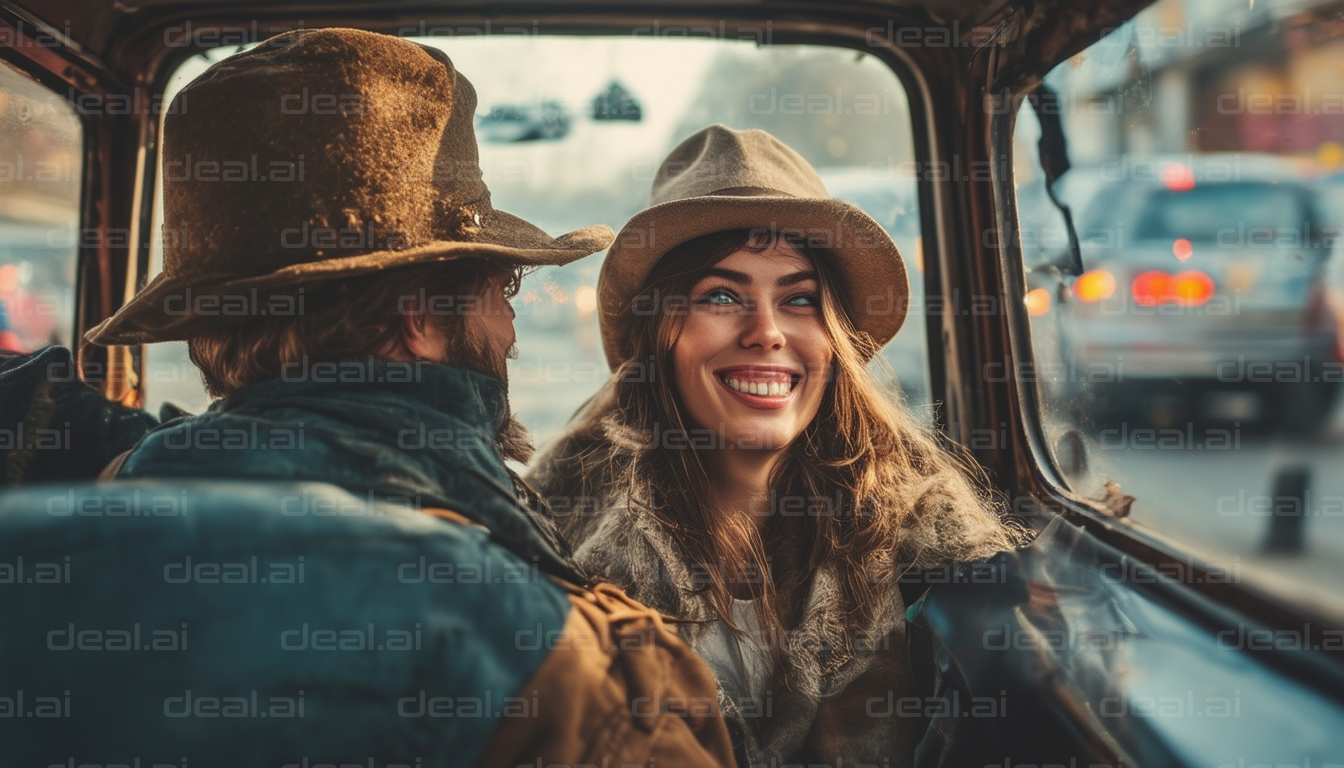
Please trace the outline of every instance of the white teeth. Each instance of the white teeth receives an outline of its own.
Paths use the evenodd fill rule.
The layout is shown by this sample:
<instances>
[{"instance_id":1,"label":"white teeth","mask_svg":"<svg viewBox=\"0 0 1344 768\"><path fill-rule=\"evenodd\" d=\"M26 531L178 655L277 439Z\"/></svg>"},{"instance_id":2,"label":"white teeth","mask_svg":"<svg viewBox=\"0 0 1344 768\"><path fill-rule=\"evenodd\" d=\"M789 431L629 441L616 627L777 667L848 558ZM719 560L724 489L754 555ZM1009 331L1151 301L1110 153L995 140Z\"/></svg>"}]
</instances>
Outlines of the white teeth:
<instances>
[{"instance_id":1,"label":"white teeth","mask_svg":"<svg viewBox=\"0 0 1344 768\"><path fill-rule=\"evenodd\" d=\"M725 378L726 383L734 390L759 396L784 396L789 394L792 388L791 384L786 382L747 382L732 378Z\"/></svg>"}]
</instances>

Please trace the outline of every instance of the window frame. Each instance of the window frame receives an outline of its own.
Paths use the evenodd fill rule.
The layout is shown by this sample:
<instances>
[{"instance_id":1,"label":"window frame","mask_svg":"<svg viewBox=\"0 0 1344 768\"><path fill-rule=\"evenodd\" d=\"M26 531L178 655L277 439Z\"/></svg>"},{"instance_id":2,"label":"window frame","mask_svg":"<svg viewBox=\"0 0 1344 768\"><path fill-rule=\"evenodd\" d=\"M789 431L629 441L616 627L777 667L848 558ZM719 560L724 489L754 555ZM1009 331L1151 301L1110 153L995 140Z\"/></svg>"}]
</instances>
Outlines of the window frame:
<instances>
[{"instance_id":1,"label":"window frame","mask_svg":"<svg viewBox=\"0 0 1344 768\"><path fill-rule=\"evenodd\" d=\"M1194 577L1177 582L1159 579L1152 584L1135 586L1152 592L1181 610L1184 615L1210 631L1234 628L1247 619L1270 628L1294 631L1309 625L1324 630L1344 631L1344 624L1256 587L1215 577L1226 570L1185 551L1178 541L1147 527L1139 528L1109 513L1104 505L1070 490L1054 459L1044 430L1040 386L1022 381L1014 374L1013 393L1023 417L1032 460L1026 463L1021 481L1023 489L1040 507L1041 513L1051 519L1060 515L1126 556L1159 569L1174 565ZM996 205L1003 246L1001 254L1003 289L1010 299L1006 320L1012 343L1015 371L1035 360L1029 317L1025 307L1026 277L1020 233L1012 162L995 180ZM1344 697L1344 649L1319 647L1298 653L1247 649L1282 672L1336 699ZM991 143L995 152L1011 159L1017 119L1030 88L1022 88L1013 94L1013 107L996 115L991 126Z\"/></svg>"}]
</instances>

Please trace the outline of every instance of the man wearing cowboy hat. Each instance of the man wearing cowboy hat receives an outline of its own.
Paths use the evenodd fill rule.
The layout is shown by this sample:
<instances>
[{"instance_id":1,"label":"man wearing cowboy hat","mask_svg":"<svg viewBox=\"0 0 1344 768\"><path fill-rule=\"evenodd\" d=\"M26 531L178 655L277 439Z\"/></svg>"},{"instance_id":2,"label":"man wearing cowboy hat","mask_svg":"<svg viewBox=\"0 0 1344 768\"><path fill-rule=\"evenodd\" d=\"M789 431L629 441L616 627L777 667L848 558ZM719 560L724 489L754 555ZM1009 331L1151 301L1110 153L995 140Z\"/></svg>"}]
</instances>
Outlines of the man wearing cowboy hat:
<instances>
[{"instance_id":1,"label":"man wearing cowboy hat","mask_svg":"<svg viewBox=\"0 0 1344 768\"><path fill-rule=\"evenodd\" d=\"M47 515L0 512L0 549L63 541L76 568L96 573L45 599L17 599L1 637L7 676L80 699L76 714L0 741L34 764L64 763L66 751L120 759L143 753L193 765L342 763L450 765L596 764L729 765L733 760L710 672L653 612L608 585L585 583L565 549L532 512L529 491L503 461L526 458L531 446L508 412L505 358L515 339L508 298L529 267L565 264L609 246L613 233L598 225L555 238L493 206L479 168L473 126L475 91L440 50L353 29L289 32L216 65L182 91L164 123L164 184L165 270L86 338L101 345L186 340L215 402L205 414L172 420L147 433L114 469L119 483L80 489L79 510L127 486L137 490L124 519L61 518L47 498ZM59 655L68 633L84 650L89 627L127 623L132 615L147 655ZM138 494L180 490L182 504L163 516ZM293 109L297 92L337 105L334 109ZM38 500L11 493L0 509L29 510ZM23 627L47 629L45 645Z\"/></svg>"}]
</instances>

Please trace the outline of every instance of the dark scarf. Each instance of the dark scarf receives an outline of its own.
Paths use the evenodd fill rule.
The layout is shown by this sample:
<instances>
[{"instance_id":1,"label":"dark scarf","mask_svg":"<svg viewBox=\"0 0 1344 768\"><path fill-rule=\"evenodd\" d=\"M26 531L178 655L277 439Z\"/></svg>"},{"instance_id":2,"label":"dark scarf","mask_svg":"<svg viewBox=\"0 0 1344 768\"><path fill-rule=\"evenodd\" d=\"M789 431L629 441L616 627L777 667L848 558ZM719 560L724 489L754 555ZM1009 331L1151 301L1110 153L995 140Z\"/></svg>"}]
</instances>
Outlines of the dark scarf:
<instances>
[{"instance_id":1,"label":"dark scarf","mask_svg":"<svg viewBox=\"0 0 1344 768\"><path fill-rule=\"evenodd\" d=\"M513 479L498 450L496 435L508 418L506 385L496 378L459 367L420 363L382 363L368 360L311 367L299 380L274 379L250 386L214 403L205 414L173 420L146 435L126 461L118 477L176 477L329 482L365 499L454 510L490 529L493 539L527 561L534 558L542 570L576 580L568 554L555 535L521 503Z\"/></svg>"}]
</instances>

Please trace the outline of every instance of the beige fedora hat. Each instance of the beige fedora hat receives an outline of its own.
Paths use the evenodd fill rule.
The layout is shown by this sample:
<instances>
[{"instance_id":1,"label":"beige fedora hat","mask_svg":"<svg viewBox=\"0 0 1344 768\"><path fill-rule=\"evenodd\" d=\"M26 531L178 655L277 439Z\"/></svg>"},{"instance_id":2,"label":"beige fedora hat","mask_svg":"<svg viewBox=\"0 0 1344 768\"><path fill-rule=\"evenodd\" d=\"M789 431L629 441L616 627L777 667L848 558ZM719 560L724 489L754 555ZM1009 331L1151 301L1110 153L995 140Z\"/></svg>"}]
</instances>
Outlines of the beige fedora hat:
<instances>
[{"instance_id":1,"label":"beige fedora hat","mask_svg":"<svg viewBox=\"0 0 1344 768\"><path fill-rule=\"evenodd\" d=\"M524 220L493 208L480 168L473 124L477 101L474 89L443 52L391 36L350 29L309 29L282 34L216 65L186 87L175 99L164 124L164 270L121 309L85 336L100 344L126 344L191 338L226 323L249 319L219 312L220 299L282 292L302 284L466 257L484 257L519 266L562 265L608 247L613 235L607 226L588 227L554 238Z\"/></svg>"},{"instance_id":2,"label":"beige fedora hat","mask_svg":"<svg viewBox=\"0 0 1344 768\"><path fill-rule=\"evenodd\" d=\"M881 347L901 328L908 305L909 286L903 259L889 233L857 206L831 198L816 171L799 154L764 130L738 131L714 124L686 139L666 157L653 180L651 206L630 219L618 234L602 266L598 288L602 337L608 363L613 370L630 358L629 337L632 315L630 308L658 260L675 246L700 236L736 229L766 229L797 234L835 254L842 278L847 312L858 329L869 334Z\"/></svg>"}]
</instances>

